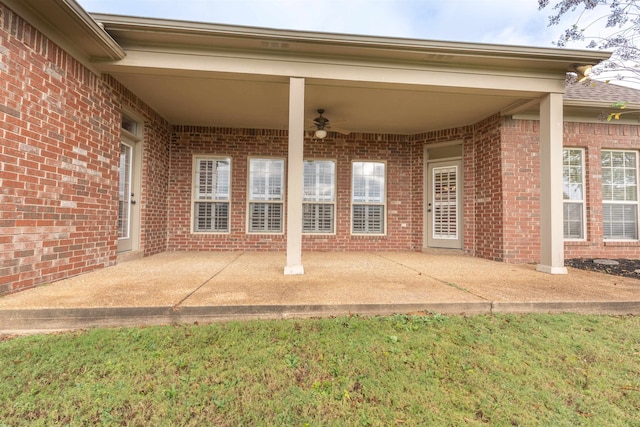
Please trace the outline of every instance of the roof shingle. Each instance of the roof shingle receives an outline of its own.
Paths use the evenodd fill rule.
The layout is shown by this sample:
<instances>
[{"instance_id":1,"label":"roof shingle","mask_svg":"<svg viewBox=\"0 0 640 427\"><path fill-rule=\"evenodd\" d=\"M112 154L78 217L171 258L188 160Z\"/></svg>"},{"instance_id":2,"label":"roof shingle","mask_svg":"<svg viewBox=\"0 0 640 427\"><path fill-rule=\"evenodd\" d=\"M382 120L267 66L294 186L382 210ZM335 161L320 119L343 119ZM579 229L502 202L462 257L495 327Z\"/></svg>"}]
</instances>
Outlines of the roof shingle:
<instances>
[{"instance_id":1,"label":"roof shingle","mask_svg":"<svg viewBox=\"0 0 640 427\"><path fill-rule=\"evenodd\" d=\"M603 102L626 102L630 104L640 104L640 90L618 85L613 83L607 83L594 80L588 80L580 83L574 78L568 78L565 88L565 99L569 100Z\"/></svg>"}]
</instances>

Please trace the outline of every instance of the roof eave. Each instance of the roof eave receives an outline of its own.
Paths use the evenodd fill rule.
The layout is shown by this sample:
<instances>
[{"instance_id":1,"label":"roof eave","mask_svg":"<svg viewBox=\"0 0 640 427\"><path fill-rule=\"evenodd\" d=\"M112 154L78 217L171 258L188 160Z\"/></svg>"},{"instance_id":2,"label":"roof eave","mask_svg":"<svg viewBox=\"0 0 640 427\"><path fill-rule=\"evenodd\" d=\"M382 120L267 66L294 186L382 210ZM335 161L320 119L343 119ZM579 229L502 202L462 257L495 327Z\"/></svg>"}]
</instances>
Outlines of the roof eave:
<instances>
[{"instance_id":1,"label":"roof eave","mask_svg":"<svg viewBox=\"0 0 640 427\"><path fill-rule=\"evenodd\" d=\"M86 57L76 59L103 60L117 60L122 59L127 55L120 45L74 0L2 0L7 6L52 40L61 45L73 55Z\"/></svg>"},{"instance_id":2,"label":"roof eave","mask_svg":"<svg viewBox=\"0 0 640 427\"><path fill-rule=\"evenodd\" d=\"M123 34L136 32L143 33L149 43L153 44L154 34L171 34L176 36L175 42L179 44L181 36L186 40L193 36L216 37L232 37L237 40L246 40L248 45L252 39L317 44L322 45L329 53L341 47L347 47L359 49L363 52L378 49L399 52L406 52L407 56L420 52L433 55L448 55L462 59L472 57L488 59L514 59L555 63L554 67L567 72L566 67L574 63L594 65L610 57L610 52L522 46L501 45L427 40L329 33L214 24L197 22L103 14L92 14L93 18L104 25L107 31Z\"/></svg>"},{"instance_id":3,"label":"roof eave","mask_svg":"<svg viewBox=\"0 0 640 427\"><path fill-rule=\"evenodd\" d=\"M563 104L567 107L576 107L596 109L601 109L618 110L622 112L626 110L636 110L640 109L640 104L627 104L623 110L614 106L612 102L608 101L595 101L591 100L569 99L565 99Z\"/></svg>"}]
</instances>

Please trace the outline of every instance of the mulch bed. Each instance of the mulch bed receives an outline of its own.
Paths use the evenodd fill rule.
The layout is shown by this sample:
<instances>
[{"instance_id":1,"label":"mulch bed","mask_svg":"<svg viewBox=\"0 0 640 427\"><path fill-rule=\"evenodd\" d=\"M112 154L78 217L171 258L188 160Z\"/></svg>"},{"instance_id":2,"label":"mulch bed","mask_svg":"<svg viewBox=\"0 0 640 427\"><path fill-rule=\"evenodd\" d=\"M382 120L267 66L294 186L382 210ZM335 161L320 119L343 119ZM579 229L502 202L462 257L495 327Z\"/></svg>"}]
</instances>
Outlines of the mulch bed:
<instances>
[{"instance_id":1,"label":"mulch bed","mask_svg":"<svg viewBox=\"0 0 640 427\"><path fill-rule=\"evenodd\" d=\"M640 279L640 259L613 259L618 262L618 265L607 265L595 263L593 258L581 258L579 259L569 259L565 260L565 265L569 267L585 270L632 278L636 279Z\"/></svg>"}]
</instances>

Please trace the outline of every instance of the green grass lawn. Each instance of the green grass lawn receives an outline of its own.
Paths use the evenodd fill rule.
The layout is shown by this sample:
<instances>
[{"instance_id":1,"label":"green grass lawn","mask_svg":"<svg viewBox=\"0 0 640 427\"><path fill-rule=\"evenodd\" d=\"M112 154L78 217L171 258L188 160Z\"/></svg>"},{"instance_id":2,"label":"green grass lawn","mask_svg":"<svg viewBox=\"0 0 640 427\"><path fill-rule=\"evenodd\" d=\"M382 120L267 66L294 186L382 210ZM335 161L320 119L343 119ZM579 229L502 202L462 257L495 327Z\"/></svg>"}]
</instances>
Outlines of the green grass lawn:
<instances>
[{"instance_id":1,"label":"green grass lawn","mask_svg":"<svg viewBox=\"0 0 640 427\"><path fill-rule=\"evenodd\" d=\"M582 316L578 315L412 316L399 315L386 317L345 317L325 319L234 322L208 325L120 329L96 329L68 334L28 336L0 341L0 426L35 425L108 425L166 426L183 425L250 426L415 426L419 425L592 426L640 425L640 317Z\"/></svg>"}]
</instances>

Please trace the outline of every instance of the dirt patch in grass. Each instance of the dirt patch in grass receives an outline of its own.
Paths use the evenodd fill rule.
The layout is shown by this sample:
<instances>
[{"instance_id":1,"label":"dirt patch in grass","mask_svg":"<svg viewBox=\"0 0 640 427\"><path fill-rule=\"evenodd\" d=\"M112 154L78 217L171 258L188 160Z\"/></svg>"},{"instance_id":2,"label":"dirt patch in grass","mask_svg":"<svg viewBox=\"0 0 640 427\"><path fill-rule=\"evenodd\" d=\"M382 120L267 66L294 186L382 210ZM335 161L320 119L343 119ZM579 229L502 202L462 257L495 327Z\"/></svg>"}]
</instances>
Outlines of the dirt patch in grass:
<instances>
[{"instance_id":1,"label":"dirt patch in grass","mask_svg":"<svg viewBox=\"0 0 640 427\"><path fill-rule=\"evenodd\" d=\"M636 279L640 279L640 259L612 259L618 263L615 265L603 264L595 262L598 258L580 258L578 259L571 259L565 260L565 265L569 267L585 270L632 278Z\"/></svg>"}]
</instances>

